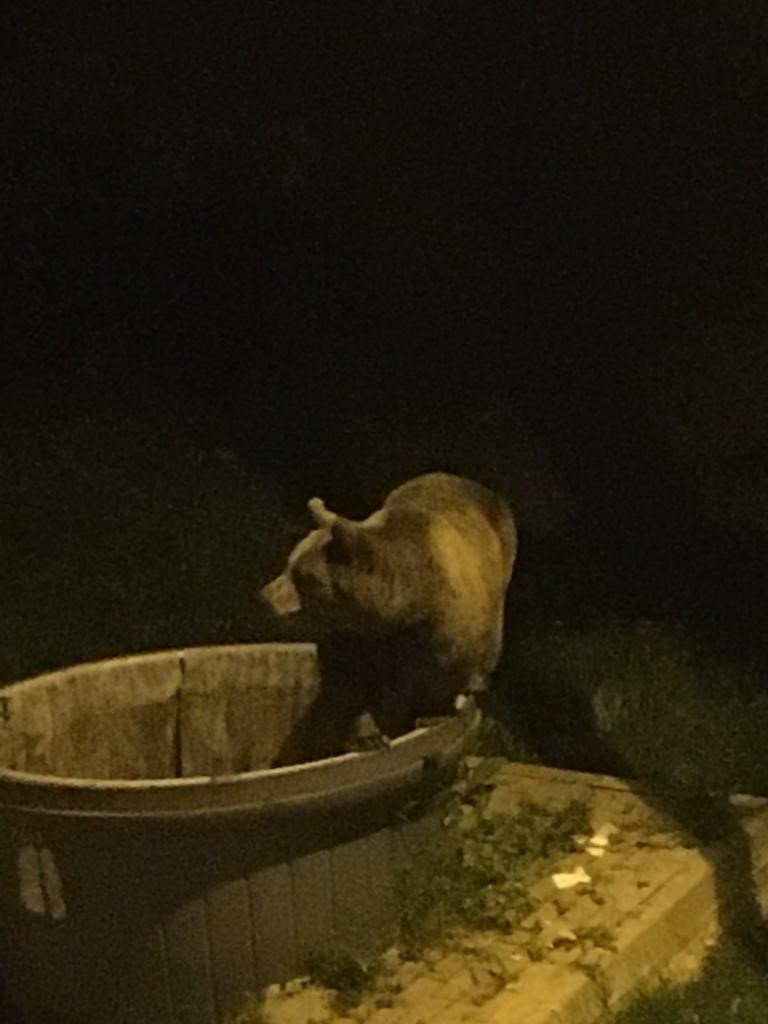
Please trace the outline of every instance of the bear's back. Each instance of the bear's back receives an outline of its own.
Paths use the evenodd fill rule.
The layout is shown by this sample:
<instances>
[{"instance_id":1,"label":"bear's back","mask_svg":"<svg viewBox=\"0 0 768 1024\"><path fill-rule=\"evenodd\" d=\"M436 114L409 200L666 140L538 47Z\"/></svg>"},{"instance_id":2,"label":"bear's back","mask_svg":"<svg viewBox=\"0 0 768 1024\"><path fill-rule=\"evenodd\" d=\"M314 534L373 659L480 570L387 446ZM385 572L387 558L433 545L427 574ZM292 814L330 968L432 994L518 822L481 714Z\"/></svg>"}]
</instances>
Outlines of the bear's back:
<instances>
[{"instance_id":1,"label":"bear's back","mask_svg":"<svg viewBox=\"0 0 768 1024\"><path fill-rule=\"evenodd\" d=\"M433 472L411 479L390 493L384 504L385 509L409 510L428 516L442 516L449 520L460 520L480 513L499 538L507 579L511 576L517 549L517 536L514 518L506 502L492 490L474 481L452 474L441 472Z\"/></svg>"}]
</instances>

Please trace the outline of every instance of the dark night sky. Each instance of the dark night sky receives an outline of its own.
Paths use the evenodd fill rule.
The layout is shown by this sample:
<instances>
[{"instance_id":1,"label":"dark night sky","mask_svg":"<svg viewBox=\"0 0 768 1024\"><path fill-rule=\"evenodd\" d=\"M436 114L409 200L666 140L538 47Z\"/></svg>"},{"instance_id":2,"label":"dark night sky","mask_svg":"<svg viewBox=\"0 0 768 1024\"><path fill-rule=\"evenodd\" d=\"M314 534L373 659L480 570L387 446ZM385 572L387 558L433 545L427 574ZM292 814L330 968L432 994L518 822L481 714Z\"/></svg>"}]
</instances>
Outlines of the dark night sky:
<instances>
[{"instance_id":1,"label":"dark night sky","mask_svg":"<svg viewBox=\"0 0 768 1024\"><path fill-rule=\"evenodd\" d=\"M765 161L767 86L764 16L757 4L567 4L551 2L224 3L13 7L3 34L14 50L0 107L6 155L0 253L6 298L4 421L39 416L52 422L119 404L139 422L155 406L170 432L197 427L207 439L303 490L323 486L351 501L376 498L406 468L411 437L461 437L461 470L491 473L511 445L546 454L532 476L556 481L609 559L631 544L653 580L663 576L672 551L690 571L713 534L760 556L768 514ZM535 521L542 498L521 488L524 518Z\"/></svg>"}]
</instances>

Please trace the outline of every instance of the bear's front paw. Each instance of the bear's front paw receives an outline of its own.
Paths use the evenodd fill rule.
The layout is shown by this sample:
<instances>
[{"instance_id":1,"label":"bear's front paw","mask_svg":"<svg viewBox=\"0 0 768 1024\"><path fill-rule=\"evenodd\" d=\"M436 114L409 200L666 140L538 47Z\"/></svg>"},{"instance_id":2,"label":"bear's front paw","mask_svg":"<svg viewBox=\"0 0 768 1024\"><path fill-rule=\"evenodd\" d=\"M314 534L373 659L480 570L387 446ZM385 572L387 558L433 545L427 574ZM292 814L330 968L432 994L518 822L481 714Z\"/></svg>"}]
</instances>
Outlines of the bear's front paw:
<instances>
[{"instance_id":1,"label":"bear's front paw","mask_svg":"<svg viewBox=\"0 0 768 1024\"><path fill-rule=\"evenodd\" d=\"M390 739L382 734L371 712L364 712L356 718L346 748L350 752L374 751L388 749L391 744Z\"/></svg>"},{"instance_id":2,"label":"bear's front paw","mask_svg":"<svg viewBox=\"0 0 768 1024\"><path fill-rule=\"evenodd\" d=\"M455 698L454 705L455 711L460 715L464 715L471 714L477 706L473 693L461 693Z\"/></svg>"}]
</instances>

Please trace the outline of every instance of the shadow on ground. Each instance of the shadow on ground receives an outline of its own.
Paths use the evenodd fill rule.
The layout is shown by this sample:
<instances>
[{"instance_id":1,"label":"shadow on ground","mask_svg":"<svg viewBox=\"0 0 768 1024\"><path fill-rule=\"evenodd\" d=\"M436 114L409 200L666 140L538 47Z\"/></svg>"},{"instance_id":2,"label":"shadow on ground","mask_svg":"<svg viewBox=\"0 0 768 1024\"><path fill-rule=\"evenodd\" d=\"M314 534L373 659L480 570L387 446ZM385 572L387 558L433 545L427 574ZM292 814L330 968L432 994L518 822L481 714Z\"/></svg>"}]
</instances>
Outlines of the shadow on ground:
<instances>
[{"instance_id":1,"label":"shadow on ground","mask_svg":"<svg viewBox=\"0 0 768 1024\"><path fill-rule=\"evenodd\" d=\"M768 977L768 926L762 912L754 881L752 855L749 839L726 792L709 792L702 789L670 790L669 782L638 778L636 792L653 808L676 822L681 831L713 866L722 946L730 945L739 950L763 976ZM593 707L587 696L571 692L568 697L568 710L575 732L592 752L592 765L579 764L581 770L607 772L627 780L632 788L632 781L637 775L637 765L622 756L622 752L605 740L598 725ZM542 705L539 701L517 702L515 709L515 730L526 749L544 763L562 765L567 759L555 731L542 726Z\"/></svg>"}]
</instances>

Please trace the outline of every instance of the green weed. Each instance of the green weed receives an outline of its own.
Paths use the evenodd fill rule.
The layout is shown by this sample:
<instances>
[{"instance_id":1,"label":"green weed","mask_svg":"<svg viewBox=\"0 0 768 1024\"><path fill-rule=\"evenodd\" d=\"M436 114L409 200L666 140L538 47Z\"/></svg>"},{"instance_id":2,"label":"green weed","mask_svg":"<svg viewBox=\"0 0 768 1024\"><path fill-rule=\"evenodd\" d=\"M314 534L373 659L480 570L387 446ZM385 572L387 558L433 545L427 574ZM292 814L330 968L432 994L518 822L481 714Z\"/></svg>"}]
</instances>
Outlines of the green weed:
<instances>
[{"instance_id":1,"label":"green weed","mask_svg":"<svg viewBox=\"0 0 768 1024\"><path fill-rule=\"evenodd\" d=\"M441 840L423 851L404 875L403 913L401 923L402 941L413 953L452 930L460 928L512 930L531 908L527 892L533 866L538 869L553 857L573 848L573 836L587 829L587 812L584 804L574 803L563 809L551 809L532 804L522 805L516 813L485 816L484 811L489 791L488 786L480 785L462 793L460 787L446 813Z\"/></svg>"},{"instance_id":2,"label":"green weed","mask_svg":"<svg viewBox=\"0 0 768 1024\"><path fill-rule=\"evenodd\" d=\"M381 966L375 961L367 965L343 950L324 950L314 952L307 957L305 969L312 982L321 987L332 990L336 993L334 1003L337 1010L342 1012L357 1005L364 996L374 988Z\"/></svg>"}]
</instances>

